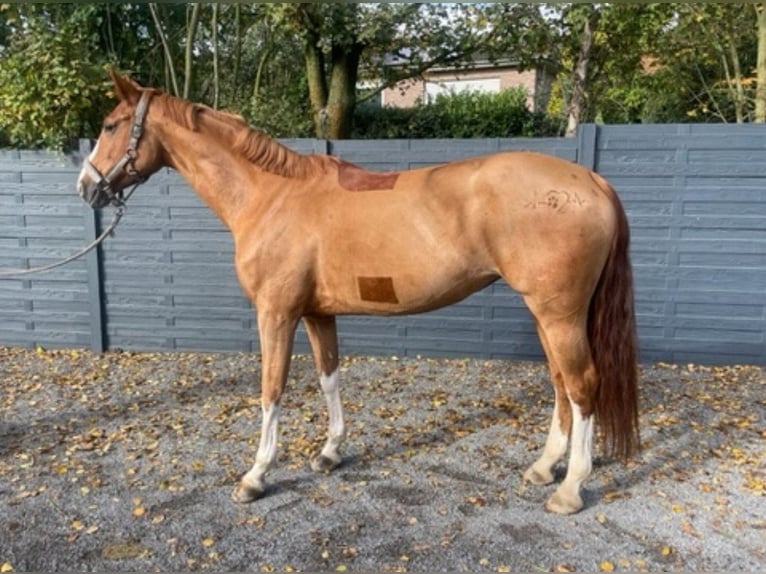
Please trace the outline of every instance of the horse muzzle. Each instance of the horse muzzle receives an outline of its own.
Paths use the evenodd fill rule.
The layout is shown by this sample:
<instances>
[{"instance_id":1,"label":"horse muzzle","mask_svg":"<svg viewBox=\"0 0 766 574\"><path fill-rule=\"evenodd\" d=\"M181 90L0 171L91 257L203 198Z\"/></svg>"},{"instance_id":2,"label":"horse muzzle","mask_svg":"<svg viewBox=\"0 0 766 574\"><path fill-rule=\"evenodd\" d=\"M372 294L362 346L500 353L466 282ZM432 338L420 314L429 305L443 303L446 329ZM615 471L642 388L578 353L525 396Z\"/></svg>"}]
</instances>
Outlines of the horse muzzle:
<instances>
[{"instance_id":1,"label":"horse muzzle","mask_svg":"<svg viewBox=\"0 0 766 574\"><path fill-rule=\"evenodd\" d=\"M105 176L92 164L89 158L86 158L83 163L83 168L77 183L77 189L81 198L93 208L100 208L110 204L119 205L123 204L123 195L121 189L116 189L112 179L114 170L110 170L110 173Z\"/></svg>"},{"instance_id":2,"label":"horse muzzle","mask_svg":"<svg viewBox=\"0 0 766 574\"><path fill-rule=\"evenodd\" d=\"M110 189L101 186L92 182L83 182L78 183L78 193L83 200L94 209L98 209L111 204L118 205L122 205L122 191L115 192Z\"/></svg>"}]
</instances>

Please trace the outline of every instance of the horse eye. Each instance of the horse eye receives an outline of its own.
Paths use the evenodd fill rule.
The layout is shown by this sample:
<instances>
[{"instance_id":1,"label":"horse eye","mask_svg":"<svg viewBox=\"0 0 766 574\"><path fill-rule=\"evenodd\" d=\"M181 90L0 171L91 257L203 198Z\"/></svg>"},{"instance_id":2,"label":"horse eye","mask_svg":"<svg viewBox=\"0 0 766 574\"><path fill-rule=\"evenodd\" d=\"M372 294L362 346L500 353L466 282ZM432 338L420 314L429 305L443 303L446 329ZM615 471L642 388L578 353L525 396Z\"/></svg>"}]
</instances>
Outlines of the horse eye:
<instances>
[{"instance_id":1,"label":"horse eye","mask_svg":"<svg viewBox=\"0 0 766 574\"><path fill-rule=\"evenodd\" d=\"M105 122L103 125L103 131L106 133L113 133L115 130L117 125L118 124L109 122Z\"/></svg>"}]
</instances>

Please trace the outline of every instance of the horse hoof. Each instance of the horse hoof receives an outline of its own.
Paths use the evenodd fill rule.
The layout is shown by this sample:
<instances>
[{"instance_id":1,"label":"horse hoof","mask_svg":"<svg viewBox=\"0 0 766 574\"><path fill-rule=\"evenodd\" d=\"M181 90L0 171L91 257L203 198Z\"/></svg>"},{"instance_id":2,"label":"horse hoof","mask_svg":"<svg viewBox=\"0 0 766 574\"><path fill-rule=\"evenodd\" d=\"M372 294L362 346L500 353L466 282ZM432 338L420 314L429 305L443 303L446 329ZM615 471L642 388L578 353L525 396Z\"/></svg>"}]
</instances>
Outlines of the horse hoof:
<instances>
[{"instance_id":1,"label":"horse hoof","mask_svg":"<svg viewBox=\"0 0 766 574\"><path fill-rule=\"evenodd\" d=\"M554 513L567 515L575 513L582 509L583 505L582 499L578 494L574 497L562 495L557 489L545 504L546 509Z\"/></svg>"},{"instance_id":2,"label":"horse hoof","mask_svg":"<svg viewBox=\"0 0 766 574\"><path fill-rule=\"evenodd\" d=\"M233 501L242 504L251 503L263 495L265 489L262 487L252 487L239 484L232 493L231 497Z\"/></svg>"},{"instance_id":3,"label":"horse hoof","mask_svg":"<svg viewBox=\"0 0 766 574\"><path fill-rule=\"evenodd\" d=\"M318 473L329 473L340 465L340 460L334 460L324 455L319 455L311 461L311 466L312 470Z\"/></svg>"},{"instance_id":4,"label":"horse hoof","mask_svg":"<svg viewBox=\"0 0 766 574\"><path fill-rule=\"evenodd\" d=\"M534 485L541 486L551 484L554 480L553 474L549 471L544 474L534 469L534 467L529 467L523 475L523 479L528 482Z\"/></svg>"}]
</instances>

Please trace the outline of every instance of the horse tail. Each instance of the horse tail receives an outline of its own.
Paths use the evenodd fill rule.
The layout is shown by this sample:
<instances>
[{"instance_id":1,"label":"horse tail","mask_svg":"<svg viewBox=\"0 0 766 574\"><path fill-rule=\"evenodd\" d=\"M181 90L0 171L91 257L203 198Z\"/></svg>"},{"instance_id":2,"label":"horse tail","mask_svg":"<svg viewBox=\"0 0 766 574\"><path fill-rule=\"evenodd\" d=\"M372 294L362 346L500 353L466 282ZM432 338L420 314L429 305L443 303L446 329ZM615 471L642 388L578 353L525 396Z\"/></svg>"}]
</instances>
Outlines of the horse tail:
<instances>
[{"instance_id":1,"label":"horse tail","mask_svg":"<svg viewBox=\"0 0 766 574\"><path fill-rule=\"evenodd\" d=\"M621 202L612 188L603 180L613 201L616 217L616 229L610 251L590 304L588 319L588 339L599 381L595 398L594 411L597 423L601 429L606 454L626 460L640 449L640 441L638 419L638 379L636 323L635 319L632 271L629 256L629 228L627 218Z\"/></svg>"}]
</instances>

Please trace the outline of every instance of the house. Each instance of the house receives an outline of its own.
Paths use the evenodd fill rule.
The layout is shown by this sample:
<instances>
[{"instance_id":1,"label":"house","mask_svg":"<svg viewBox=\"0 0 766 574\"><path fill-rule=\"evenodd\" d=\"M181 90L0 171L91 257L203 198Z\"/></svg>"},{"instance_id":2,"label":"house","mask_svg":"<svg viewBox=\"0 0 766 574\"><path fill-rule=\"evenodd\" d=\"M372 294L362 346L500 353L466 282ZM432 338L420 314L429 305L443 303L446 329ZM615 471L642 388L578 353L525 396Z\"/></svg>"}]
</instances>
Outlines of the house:
<instances>
[{"instance_id":1,"label":"house","mask_svg":"<svg viewBox=\"0 0 766 574\"><path fill-rule=\"evenodd\" d=\"M517 63L509 60L502 60L494 62L485 59L479 60L462 67L435 67L425 72L421 76L401 81L393 87L383 90L380 96L380 105L392 107L411 107L420 102L428 102L441 93L459 92L468 90L489 93L496 93L507 89L521 87L526 91L528 107L532 111L545 111L550 94L553 76L541 68L531 69L521 69Z\"/></svg>"}]
</instances>

